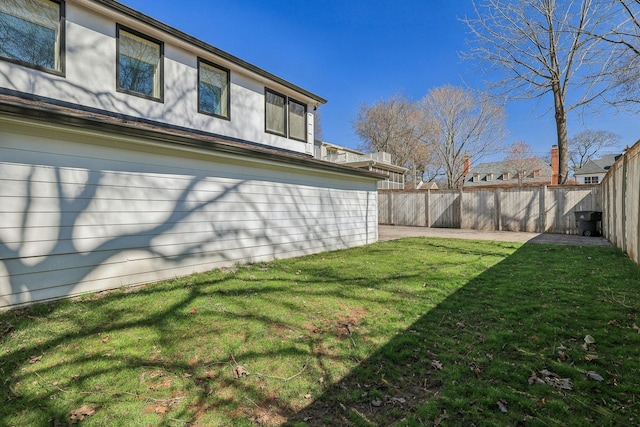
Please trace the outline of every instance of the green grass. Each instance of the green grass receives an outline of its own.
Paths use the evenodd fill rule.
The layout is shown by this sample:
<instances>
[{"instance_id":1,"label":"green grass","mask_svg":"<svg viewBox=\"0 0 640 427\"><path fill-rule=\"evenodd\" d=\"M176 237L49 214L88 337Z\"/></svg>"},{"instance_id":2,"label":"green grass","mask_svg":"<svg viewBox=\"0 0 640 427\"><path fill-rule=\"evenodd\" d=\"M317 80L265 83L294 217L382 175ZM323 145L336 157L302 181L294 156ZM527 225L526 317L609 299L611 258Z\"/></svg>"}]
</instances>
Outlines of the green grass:
<instances>
[{"instance_id":1,"label":"green grass","mask_svg":"<svg viewBox=\"0 0 640 427\"><path fill-rule=\"evenodd\" d=\"M316 426L438 425L447 426L529 426L640 425L640 335L637 328L640 305L640 269L615 248L537 245L437 239L406 239L353 249L211 272L125 291L121 290L0 314L0 426L68 425L74 414L82 426L240 426L265 425ZM553 386L569 380L570 390ZM582 347L588 334L596 342ZM544 377L545 369L558 377Z\"/></svg>"}]
</instances>

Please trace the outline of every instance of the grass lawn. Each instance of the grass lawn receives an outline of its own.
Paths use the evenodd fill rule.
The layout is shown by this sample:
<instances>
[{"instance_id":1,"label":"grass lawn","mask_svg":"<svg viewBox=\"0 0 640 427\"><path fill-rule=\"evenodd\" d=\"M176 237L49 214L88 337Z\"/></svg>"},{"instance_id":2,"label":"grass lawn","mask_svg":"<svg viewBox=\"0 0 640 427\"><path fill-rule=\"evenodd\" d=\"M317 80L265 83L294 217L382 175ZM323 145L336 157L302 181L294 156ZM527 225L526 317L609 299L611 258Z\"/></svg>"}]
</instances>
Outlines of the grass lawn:
<instances>
[{"instance_id":1,"label":"grass lawn","mask_svg":"<svg viewBox=\"0 0 640 427\"><path fill-rule=\"evenodd\" d=\"M90 295L77 300L0 313L0 426L186 426L248 426L257 425L328 426L434 425L449 426L529 426L640 425L640 269L615 248L540 245L415 238L376 244L360 248L217 271L131 289Z\"/></svg>"}]
</instances>

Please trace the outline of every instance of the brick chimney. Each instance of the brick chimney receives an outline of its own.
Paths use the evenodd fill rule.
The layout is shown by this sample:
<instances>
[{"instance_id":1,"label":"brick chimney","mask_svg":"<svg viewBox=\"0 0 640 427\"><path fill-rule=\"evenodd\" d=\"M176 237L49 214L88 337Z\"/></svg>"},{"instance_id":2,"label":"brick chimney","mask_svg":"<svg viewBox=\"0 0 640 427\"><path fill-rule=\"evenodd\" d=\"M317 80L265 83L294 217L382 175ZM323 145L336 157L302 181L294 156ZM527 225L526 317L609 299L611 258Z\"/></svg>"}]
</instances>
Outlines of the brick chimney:
<instances>
[{"instance_id":1,"label":"brick chimney","mask_svg":"<svg viewBox=\"0 0 640 427\"><path fill-rule=\"evenodd\" d=\"M471 161L470 158L466 157L465 159L464 157L464 167L463 176L467 176L469 174L471 165Z\"/></svg>"},{"instance_id":2,"label":"brick chimney","mask_svg":"<svg viewBox=\"0 0 640 427\"><path fill-rule=\"evenodd\" d=\"M551 152L551 162L552 172L551 185L558 185L559 169L559 159L558 146L556 145L552 145Z\"/></svg>"}]
</instances>

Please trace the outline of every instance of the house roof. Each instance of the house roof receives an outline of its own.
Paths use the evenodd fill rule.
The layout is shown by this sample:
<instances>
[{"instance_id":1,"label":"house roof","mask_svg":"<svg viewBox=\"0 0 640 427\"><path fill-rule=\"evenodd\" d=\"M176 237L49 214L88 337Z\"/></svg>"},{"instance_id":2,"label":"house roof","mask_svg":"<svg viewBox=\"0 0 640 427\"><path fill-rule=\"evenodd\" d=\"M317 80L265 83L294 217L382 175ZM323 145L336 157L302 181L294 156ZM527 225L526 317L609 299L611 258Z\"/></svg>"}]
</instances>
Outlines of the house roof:
<instances>
[{"instance_id":1,"label":"house roof","mask_svg":"<svg viewBox=\"0 0 640 427\"><path fill-rule=\"evenodd\" d=\"M605 155L598 159L594 159L590 160L583 165L583 167L575 171L573 175L587 175L602 174L606 173L613 164L621 155L619 154L612 154L610 155Z\"/></svg>"},{"instance_id":2,"label":"house roof","mask_svg":"<svg viewBox=\"0 0 640 427\"><path fill-rule=\"evenodd\" d=\"M153 18L114 0L90 0L93 2L107 7L113 10L124 14L132 18L173 36L187 43L200 48L241 67L284 86L308 97L314 100L320 104L326 104L327 100L277 76L209 44L190 35Z\"/></svg>"},{"instance_id":3,"label":"house roof","mask_svg":"<svg viewBox=\"0 0 640 427\"><path fill-rule=\"evenodd\" d=\"M316 159L308 155L248 141L180 127L96 109L92 109L28 94L16 93L0 88L0 114L26 119L33 119L86 129L111 132L126 136L147 138L152 140L172 143L179 146L196 148L223 153L274 161L281 163L307 167L338 173L381 180L386 179L384 175L344 165Z\"/></svg>"},{"instance_id":4,"label":"house roof","mask_svg":"<svg viewBox=\"0 0 640 427\"><path fill-rule=\"evenodd\" d=\"M519 182L516 175L517 168L512 161L501 161L499 162L493 162L481 163L473 166L465 177L463 186L467 187L474 186L501 185L513 185ZM551 183L552 170L551 166L541 158L535 157L536 158L524 159L520 162L525 162L530 165L530 170L527 175L521 182L526 185L533 185ZM536 177L530 174L535 170L541 171ZM511 175L508 179L504 176L507 172ZM475 175L479 178L475 181L472 179Z\"/></svg>"}]
</instances>

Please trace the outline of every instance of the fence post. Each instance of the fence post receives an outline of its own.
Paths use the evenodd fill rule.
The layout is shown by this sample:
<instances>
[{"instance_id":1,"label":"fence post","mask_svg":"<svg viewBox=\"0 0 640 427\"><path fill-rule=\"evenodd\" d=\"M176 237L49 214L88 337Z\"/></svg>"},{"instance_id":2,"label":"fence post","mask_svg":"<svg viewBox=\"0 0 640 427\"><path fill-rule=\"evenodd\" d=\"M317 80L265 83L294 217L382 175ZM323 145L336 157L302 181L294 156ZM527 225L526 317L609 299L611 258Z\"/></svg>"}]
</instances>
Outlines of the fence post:
<instances>
[{"instance_id":1,"label":"fence post","mask_svg":"<svg viewBox=\"0 0 640 427\"><path fill-rule=\"evenodd\" d=\"M539 228L538 232L542 233L546 233L546 204L547 186L545 185L540 187L539 211Z\"/></svg>"},{"instance_id":2,"label":"fence post","mask_svg":"<svg viewBox=\"0 0 640 427\"><path fill-rule=\"evenodd\" d=\"M462 187L461 187L459 191L459 202L460 222L458 228L463 229L465 213L464 215L464 206L465 208L463 201L464 195L464 191Z\"/></svg>"},{"instance_id":3,"label":"fence post","mask_svg":"<svg viewBox=\"0 0 640 427\"><path fill-rule=\"evenodd\" d=\"M496 222L495 226L497 231L502 231L502 227L501 204L501 191L503 191L499 188L496 188L494 194L494 202L496 214Z\"/></svg>"},{"instance_id":4,"label":"fence post","mask_svg":"<svg viewBox=\"0 0 640 427\"><path fill-rule=\"evenodd\" d=\"M431 189L428 189L425 194L425 224L427 228L430 228L431 226L430 204L431 193Z\"/></svg>"},{"instance_id":5,"label":"fence post","mask_svg":"<svg viewBox=\"0 0 640 427\"><path fill-rule=\"evenodd\" d=\"M389 219L389 223L392 225L395 225L395 221L394 214L395 210L394 201L394 193L393 191L389 191L389 201L388 199L389 207L389 211L388 215Z\"/></svg>"}]
</instances>

